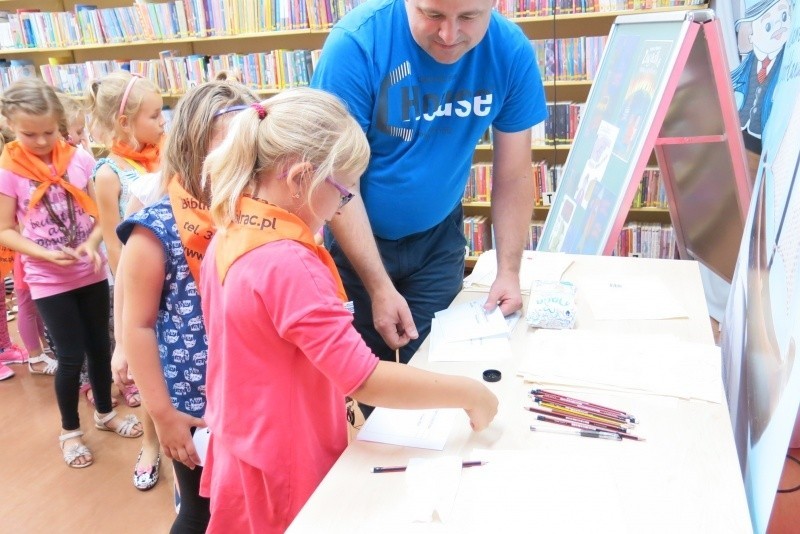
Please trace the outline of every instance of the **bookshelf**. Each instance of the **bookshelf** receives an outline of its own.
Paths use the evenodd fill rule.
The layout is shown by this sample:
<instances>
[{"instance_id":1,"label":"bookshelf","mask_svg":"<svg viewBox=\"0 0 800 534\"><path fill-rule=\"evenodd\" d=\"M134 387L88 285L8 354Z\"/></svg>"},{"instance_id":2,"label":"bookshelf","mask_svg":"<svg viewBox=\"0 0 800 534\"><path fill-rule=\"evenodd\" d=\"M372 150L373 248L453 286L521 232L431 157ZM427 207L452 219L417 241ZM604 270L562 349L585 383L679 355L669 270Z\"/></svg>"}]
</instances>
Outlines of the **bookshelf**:
<instances>
[{"instance_id":1,"label":"bookshelf","mask_svg":"<svg viewBox=\"0 0 800 534\"><path fill-rule=\"evenodd\" d=\"M177 0L185 5L216 5L228 10L222 30L216 25L218 35L200 35L171 38L135 37L123 42L94 43L73 41L69 45L52 47L0 48L0 59L22 59L32 61L38 76L40 66L53 62L80 63L108 60L157 60L163 50L172 50L177 57L249 54L278 50L320 50L329 32L325 24L313 24L312 15L307 15L303 28L287 29L287 18L272 18L273 29L261 31L244 10L263 9L268 3L275 9L300 9L304 3L264 2L247 0ZM573 0L568 2L549 0L552 6L570 4L570 10L577 5L593 5L597 10L625 4L629 7L646 7L646 9L609 10L584 13L560 13L540 15L548 0L533 0L523 3L500 0L497 8L520 26L530 40L567 39L589 36L606 36L616 16L640 12L670 11L705 8L707 3L700 0L674 0L674 3L699 4L674 7L651 7L666 4L671 0ZM585 102L592 84L590 79L554 79L545 79L544 85L548 102ZM537 144L531 147L533 161L547 161L550 165L564 164L570 149L570 144L560 143L554 145ZM657 208L630 209L628 221L669 224L669 210ZM35 7L42 12L73 12L81 2L74 0L39 0ZM464 202L465 215L483 215L490 218L490 202ZM108 8L131 8L133 0L89 0L101 10ZM14 12L18 9L30 9L30 0L0 0L0 11ZM493 158L490 143L476 146L473 161L487 163ZM515 6L524 4L539 10L537 16L510 11ZM166 104L172 106L183 92L168 91L162 94ZM534 220L545 220L548 211L547 207L537 206L533 215ZM281 89L250 86L266 97ZM243 31L235 32L224 26L235 18ZM468 267L474 264L475 258L468 258ZM102 145L94 148L99 153L103 151ZM346 3L354 5L361 3L357 0ZM156 0L157 5L166 3Z\"/></svg>"},{"instance_id":2,"label":"bookshelf","mask_svg":"<svg viewBox=\"0 0 800 534\"><path fill-rule=\"evenodd\" d=\"M647 13L707 8L707 2L696 0L686 0L687 4L698 4L673 7L651 7L647 8L586 13L570 13L531 17L519 17L513 19L530 39L565 39L584 36L606 36L617 16L638 13ZM586 102L592 84L591 80L545 79L544 85L547 102L561 102L565 101ZM535 142L531 148L533 162L544 161L551 165L563 165L572 146L568 143L540 144ZM661 224L668 226L671 222L668 208L630 208L625 223ZM484 216L491 223L491 201L468 202L463 203L465 216ZM473 158L474 163L492 163L492 146L487 143L478 143ZM532 221L544 221L549 211L548 206L535 206ZM477 260L477 256L467 256L466 269L471 269ZM659 5L657 0L648 0L648 5ZM655 167L656 162L653 154L650 164Z\"/></svg>"}]
</instances>

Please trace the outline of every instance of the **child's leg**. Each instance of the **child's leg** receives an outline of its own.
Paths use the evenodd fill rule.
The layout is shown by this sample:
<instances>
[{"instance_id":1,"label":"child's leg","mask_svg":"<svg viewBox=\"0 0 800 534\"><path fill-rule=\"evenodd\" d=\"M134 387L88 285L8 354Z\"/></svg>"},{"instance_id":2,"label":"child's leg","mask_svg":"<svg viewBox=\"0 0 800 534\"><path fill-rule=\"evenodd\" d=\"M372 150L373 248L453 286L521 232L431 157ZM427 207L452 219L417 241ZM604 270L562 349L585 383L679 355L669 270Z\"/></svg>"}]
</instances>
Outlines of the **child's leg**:
<instances>
[{"instance_id":1,"label":"child's leg","mask_svg":"<svg viewBox=\"0 0 800 534\"><path fill-rule=\"evenodd\" d=\"M77 289L63 293L35 300L36 306L54 342L59 363L55 379L56 396L64 430L77 430L80 425L78 413L78 395L80 368L85 354L82 322L79 312Z\"/></svg>"},{"instance_id":2,"label":"child's leg","mask_svg":"<svg viewBox=\"0 0 800 534\"><path fill-rule=\"evenodd\" d=\"M180 492L181 499L180 510L170 530L170 534L185 533L194 533L201 534L205 532L210 518L210 512L209 499L199 496L200 481L203 468L198 466L191 470L183 464L177 461L173 461L175 476Z\"/></svg>"},{"instance_id":3,"label":"child's leg","mask_svg":"<svg viewBox=\"0 0 800 534\"><path fill-rule=\"evenodd\" d=\"M12 343L10 338L6 314L7 312L7 308L5 296L0 301L0 316L3 319L0 323L0 345L0 349L4 350L11 347Z\"/></svg>"},{"instance_id":4,"label":"child's leg","mask_svg":"<svg viewBox=\"0 0 800 534\"><path fill-rule=\"evenodd\" d=\"M82 327L84 335L89 377L94 396L96 406L99 413L108 413L112 410L111 399L111 389L112 379L110 362L111 358L110 343L108 329L108 312L109 306L108 283L105 281L80 288L79 313L82 320Z\"/></svg>"},{"instance_id":5,"label":"child's leg","mask_svg":"<svg viewBox=\"0 0 800 534\"><path fill-rule=\"evenodd\" d=\"M32 299L28 288L15 288L18 308L17 324L21 340L26 349L31 356L38 356L43 352L43 348L41 344L41 340L44 334L40 316Z\"/></svg>"}]
</instances>

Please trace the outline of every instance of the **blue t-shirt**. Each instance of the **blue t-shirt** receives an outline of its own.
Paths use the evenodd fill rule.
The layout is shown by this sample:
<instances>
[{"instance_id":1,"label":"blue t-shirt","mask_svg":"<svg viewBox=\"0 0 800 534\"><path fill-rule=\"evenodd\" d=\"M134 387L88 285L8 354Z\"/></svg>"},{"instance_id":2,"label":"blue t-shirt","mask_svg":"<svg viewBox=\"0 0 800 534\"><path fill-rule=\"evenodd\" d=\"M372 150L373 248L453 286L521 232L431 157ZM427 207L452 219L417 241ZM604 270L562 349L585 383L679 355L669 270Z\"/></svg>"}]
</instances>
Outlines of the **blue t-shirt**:
<instances>
[{"instance_id":1,"label":"blue t-shirt","mask_svg":"<svg viewBox=\"0 0 800 534\"><path fill-rule=\"evenodd\" d=\"M156 332L162 369L173 406L178 410L196 417L203 417L206 405L206 362L208 351L208 342L201 310L201 303L196 284L184 255L184 248L180 240L176 220L167 196L156 203L140 211L121 223L116 230L121 242L126 243L136 225L140 225L153 233L163 245L166 260L164 281L156 326Z\"/></svg>"},{"instance_id":2,"label":"blue t-shirt","mask_svg":"<svg viewBox=\"0 0 800 534\"><path fill-rule=\"evenodd\" d=\"M331 92L342 98L367 135L372 151L369 167L361 180L360 189L374 234L385 239L397 239L432 228L446 218L461 200L477 142L490 125L500 131L510 133L522 131L544 120L547 114L543 88L532 46L520 28L493 10L487 33L480 43L453 65L439 64L415 42L411 33L404 0L371 0L353 10L334 27L326 41L311 86Z\"/></svg>"}]
</instances>

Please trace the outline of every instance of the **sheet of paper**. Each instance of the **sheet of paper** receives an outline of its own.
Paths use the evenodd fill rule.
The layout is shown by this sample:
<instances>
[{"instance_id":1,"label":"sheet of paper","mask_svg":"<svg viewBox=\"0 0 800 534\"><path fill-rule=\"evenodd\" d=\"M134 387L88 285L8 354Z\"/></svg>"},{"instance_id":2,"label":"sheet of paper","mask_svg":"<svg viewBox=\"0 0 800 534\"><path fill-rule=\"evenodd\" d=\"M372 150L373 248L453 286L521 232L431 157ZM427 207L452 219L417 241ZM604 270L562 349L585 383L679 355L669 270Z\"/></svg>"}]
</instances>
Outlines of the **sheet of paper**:
<instances>
[{"instance_id":1,"label":"sheet of paper","mask_svg":"<svg viewBox=\"0 0 800 534\"><path fill-rule=\"evenodd\" d=\"M717 403L721 401L721 360L720 349L714 345L682 342L671 336L620 335L616 333L574 330L540 330L533 334L532 350L520 361L519 374L529 381L538 383L634 392L708 401Z\"/></svg>"},{"instance_id":2,"label":"sheet of paper","mask_svg":"<svg viewBox=\"0 0 800 534\"><path fill-rule=\"evenodd\" d=\"M443 450L455 419L460 410L454 409L426 410L402 410L377 407L365 422L357 436L358 440L437 450Z\"/></svg>"},{"instance_id":3,"label":"sheet of paper","mask_svg":"<svg viewBox=\"0 0 800 534\"><path fill-rule=\"evenodd\" d=\"M629 276L614 278L599 278L581 283L578 287L580 298L589 304L596 320L656 320L688 317L686 310L675 298L662 280L654 276Z\"/></svg>"},{"instance_id":4,"label":"sheet of paper","mask_svg":"<svg viewBox=\"0 0 800 534\"><path fill-rule=\"evenodd\" d=\"M536 279L543 280L560 280L564 273L573 262L567 255L558 253L531 251L527 250L523 252L520 271L520 286L523 294L528 294L532 281ZM483 291L488 291L497 276L497 260L495 250L489 250L480 255L471 273L464 280L464 288L468 290Z\"/></svg>"},{"instance_id":5,"label":"sheet of paper","mask_svg":"<svg viewBox=\"0 0 800 534\"><path fill-rule=\"evenodd\" d=\"M444 335L437 319L433 317L431 327L428 360L443 362L468 361L472 362L483 361L496 361L510 358L513 354L509 337L505 334L483 338L472 339L449 342L445 339Z\"/></svg>"},{"instance_id":6,"label":"sheet of paper","mask_svg":"<svg viewBox=\"0 0 800 534\"><path fill-rule=\"evenodd\" d=\"M509 331L508 326L499 307L488 313L482 308L485 302L483 298L447 308L434 314L438 321L445 340L449 342L488 337L500 334L507 335Z\"/></svg>"},{"instance_id":7,"label":"sheet of paper","mask_svg":"<svg viewBox=\"0 0 800 534\"><path fill-rule=\"evenodd\" d=\"M206 455L210 437L210 429L206 427L207 428L197 428L193 436L193 442L199 457L201 462L197 465L201 466L205 464Z\"/></svg>"}]
</instances>

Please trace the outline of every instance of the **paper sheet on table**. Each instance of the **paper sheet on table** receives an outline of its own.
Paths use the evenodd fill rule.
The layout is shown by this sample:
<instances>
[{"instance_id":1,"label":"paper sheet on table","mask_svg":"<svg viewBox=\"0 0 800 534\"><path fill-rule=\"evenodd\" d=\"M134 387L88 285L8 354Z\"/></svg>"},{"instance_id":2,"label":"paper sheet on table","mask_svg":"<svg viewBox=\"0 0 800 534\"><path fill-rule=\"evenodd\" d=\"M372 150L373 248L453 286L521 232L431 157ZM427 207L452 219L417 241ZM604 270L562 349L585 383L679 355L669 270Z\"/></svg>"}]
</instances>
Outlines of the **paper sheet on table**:
<instances>
[{"instance_id":1,"label":"paper sheet on table","mask_svg":"<svg viewBox=\"0 0 800 534\"><path fill-rule=\"evenodd\" d=\"M430 341L428 356L429 361L447 362L464 361L474 362L483 361L496 361L510 358L513 354L510 340L507 334L501 334L489 337L449 342L445 339L444 335L437 319L434 317L431 324Z\"/></svg>"},{"instance_id":2,"label":"paper sheet on table","mask_svg":"<svg viewBox=\"0 0 800 534\"><path fill-rule=\"evenodd\" d=\"M527 250L523 252L520 270L520 286L522 294L528 294L533 280L560 280L562 275L574 261L564 254L558 253L531 251ZM480 255L471 273L464 280L463 286L465 290L474 291L488 291L497 276L497 259L495 250L489 250Z\"/></svg>"},{"instance_id":3,"label":"paper sheet on table","mask_svg":"<svg viewBox=\"0 0 800 534\"><path fill-rule=\"evenodd\" d=\"M437 518L443 523L449 522L454 501L457 494L462 470L462 459L457 456L442 456L435 458L409 458L405 474L408 515L412 521L425 522L430 522Z\"/></svg>"},{"instance_id":4,"label":"paper sheet on table","mask_svg":"<svg viewBox=\"0 0 800 534\"><path fill-rule=\"evenodd\" d=\"M434 314L439 323L444 339L449 342L488 337L501 334L506 336L509 332L508 326L499 307L488 313L483 308L485 299L479 299L450 307Z\"/></svg>"},{"instance_id":5,"label":"paper sheet on table","mask_svg":"<svg viewBox=\"0 0 800 534\"><path fill-rule=\"evenodd\" d=\"M675 298L662 280L654 276L627 276L615 278L599 278L585 281L579 285L580 298L589 304L596 320L656 320L688 317L686 310Z\"/></svg>"},{"instance_id":6,"label":"paper sheet on table","mask_svg":"<svg viewBox=\"0 0 800 534\"><path fill-rule=\"evenodd\" d=\"M358 440L437 450L443 450L457 414L461 410L453 409L425 410L402 410L377 407L365 422L357 436Z\"/></svg>"},{"instance_id":7,"label":"paper sheet on table","mask_svg":"<svg viewBox=\"0 0 800 534\"><path fill-rule=\"evenodd\" d=\"M522 358L518 373L528 381L546 385L560 385L670 396L685 399L693 399L719 403L721 399L721 360L720 349L714 345L683 342L672 336L635 335L579 330L539 330L534 333L530 351Z\"/></svg>"},{"instance_id":8,"label":"paper sheet on table","mask_svg":"<svg viewBox=\"0 0 800 534\"><path fill-rule=\"evenodd\" d=\"M473 450L471 458L487 461L485 465L462 472L459 490L451 513L471 532L497 532L497 514L503 513L502 525L525 525L517 532L602 532L601 525L617 525L617 532L624 532L625 503L621 499L612 462L599 461L604 450L612 453L620 445L615 442L579 438L552 434L541 438L554 442L554 448L545 453L520 450ZM555 448L562 440L571 440L570 449L580 448L585 454L569 454L560 452Z\"/></svg>"}]
</instances>

